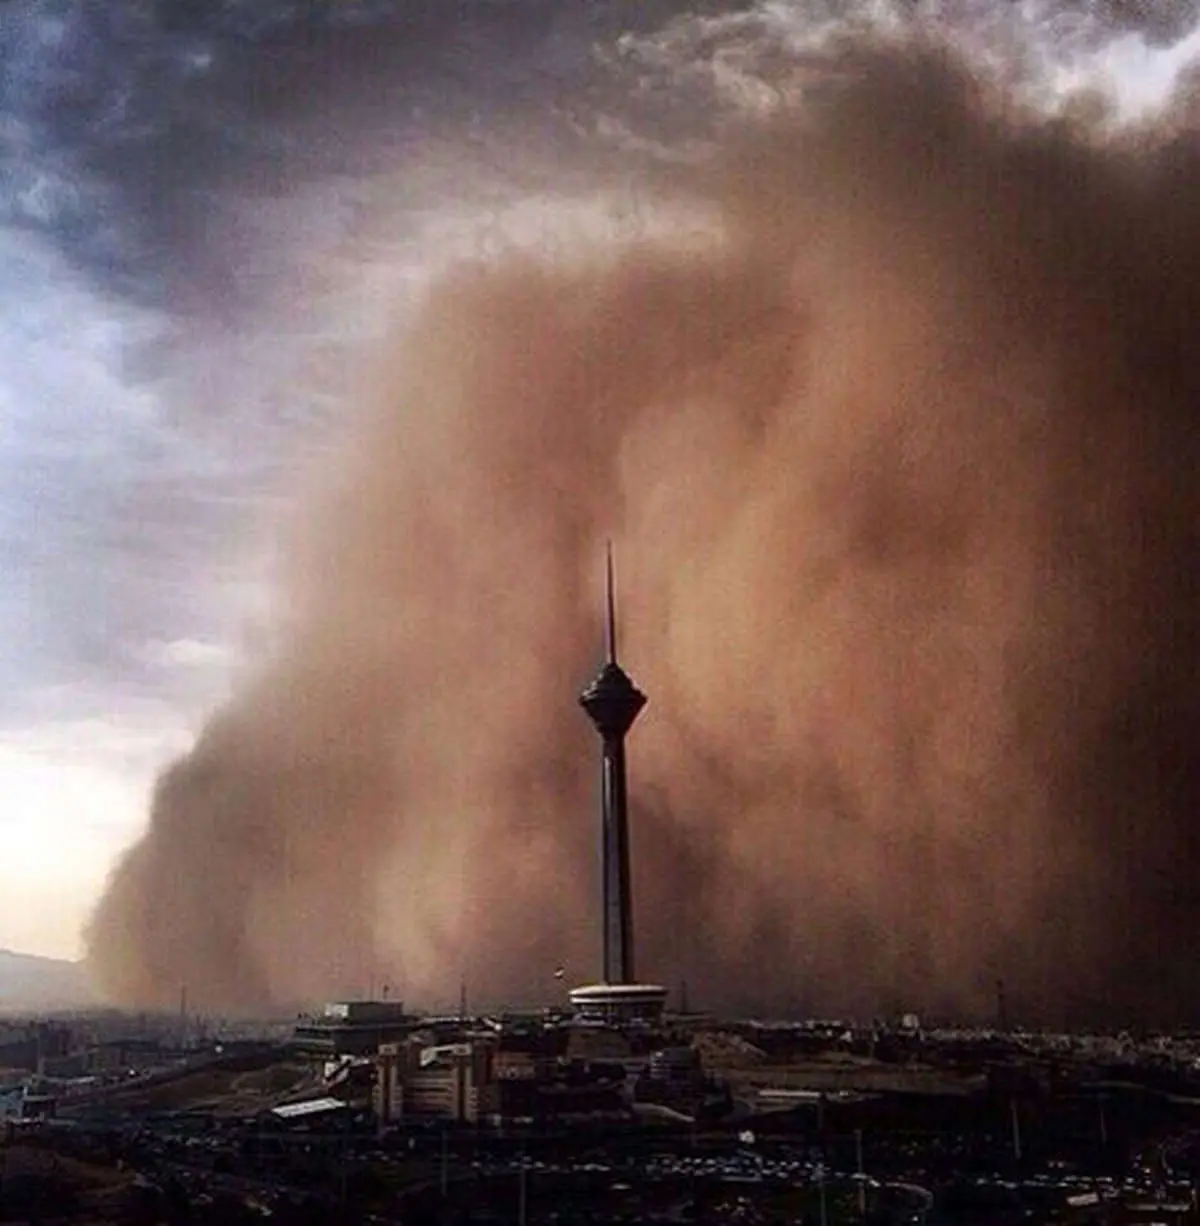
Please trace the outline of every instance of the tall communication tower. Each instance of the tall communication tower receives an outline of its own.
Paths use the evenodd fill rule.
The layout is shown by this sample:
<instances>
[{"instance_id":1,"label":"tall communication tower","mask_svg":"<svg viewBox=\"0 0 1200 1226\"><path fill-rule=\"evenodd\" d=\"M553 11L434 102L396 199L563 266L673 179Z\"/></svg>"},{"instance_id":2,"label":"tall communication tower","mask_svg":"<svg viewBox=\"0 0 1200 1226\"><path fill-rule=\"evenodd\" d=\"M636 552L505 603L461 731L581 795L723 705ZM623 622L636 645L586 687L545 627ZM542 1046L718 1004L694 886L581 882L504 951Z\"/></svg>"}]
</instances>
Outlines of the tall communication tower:
<instances>
[{"instance_id":1,"label":"tall communication tower","mask_svg":"<svg viewBox=\"0 0 1200 1226\"><path fill-rule=\"evenodd\" d=\"M606 661L594 681L580 694L580 702L601 737L602 898L603 920L603 984L635 984L635 973L625 743L625 737L647 701L618 663L613 556L610 542L606 554Z\"/></svg>"}]
</instances>

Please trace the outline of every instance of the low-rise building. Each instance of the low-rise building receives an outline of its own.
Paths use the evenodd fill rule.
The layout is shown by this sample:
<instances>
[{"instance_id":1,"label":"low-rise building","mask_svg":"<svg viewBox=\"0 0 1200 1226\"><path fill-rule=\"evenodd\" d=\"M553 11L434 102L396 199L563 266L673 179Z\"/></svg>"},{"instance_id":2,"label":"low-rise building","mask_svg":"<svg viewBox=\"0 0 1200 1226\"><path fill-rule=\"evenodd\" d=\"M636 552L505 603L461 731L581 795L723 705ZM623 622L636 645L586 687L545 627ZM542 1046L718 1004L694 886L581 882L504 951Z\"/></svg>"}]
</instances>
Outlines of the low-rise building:
<instances>
[{"instance_id":1,"label":"low-rise building","mask_svg":"<svg viewBox=\"0 0 1200 1226\"><path fill-rule=\"evenodd\" d=\"M427 1046L411 1041L381 1044L378 1055L378 1072L375 1091L375 1107L383 1123L415 1118L434 1118L474 1123L495 1112L494 1043L483 1041Z\"/></svg>"},{"instance_id":2,"label":"low-rise building","mask_svg":"<svg viewBox=\"0 0 1200 1226\"><path fill-rule=\"evenodd\" d=\"M87 1071L94 1074L143 1072L165 1064L179 1053L163 1046L156 1038L125 1037L107 1040L93 1045L87 1052Z\"/></svg>"},{"instance_id":3,"label":"low-rise building","mask_svg":"<svg viewBox=\"0 0 1200 1226\"><path fill-rule=\"evenodd\" d=\"M566 1042L549 1041L545 1034L527 1033L510 1034L502 1032L496 1037L492 1060L494 1077L498 1080L544 1080L552 1074L556 1061L556 1056L566 1050Z\"/></svg>"},{"instance_id":4,"label":"low-rise building","mask_svg":"<svg viewBox=\"0 0 1200 1226\"><path fill-rule=\"evenodd\" d=\"M689 1046L674 1046L660 1049L651 1054L646 1067L646 1076L654 1082L687 1085L695 1085L704 1081L704 1071L700 1053L696 1048Z\"/></svg>"},{"instance_id":5,"label":"low-rise building","mask_svg":"<svg viewBox=\"0 0 1200 1226\"><path fill-rule=\"evenodd\" d=\"M69 1054L72 1046L72 1032L68 1027L51 1022L40 1021L31 1023L0 1024L0 1068L25 1070L31 1072L39 1071L45 1060L62 1058Z\"/></svg>"},{"instance_id":6,"label":"low-rise building","mask_svg":"<svg viewBox=\"0 0 1200 1226\"><path fill-rule=\"evenodd\" d=\"M575 1061L620 1060L627 1058L632 1054L632 1047L628 1034L604 1024L579 1024L571 1027L566 1053L568 1058Z\"/></svg>"},{"instance_id":7,"label":"low-rise building","mask_svg":"<svg viewBox=\"0 0 1200 1226\"><path fill-rule=\"evenodd\" d=\"M405 1013L403 1003L386 1001L353 1001L327 1003L321 1016L303 1018L297 1022L293 1032L293 1047L299 1055L331 1061L347 1056L372 1055L378 1051L381 1044L401 1041L420 1024L415 1018Z\"/></svg>"}]
</instances>

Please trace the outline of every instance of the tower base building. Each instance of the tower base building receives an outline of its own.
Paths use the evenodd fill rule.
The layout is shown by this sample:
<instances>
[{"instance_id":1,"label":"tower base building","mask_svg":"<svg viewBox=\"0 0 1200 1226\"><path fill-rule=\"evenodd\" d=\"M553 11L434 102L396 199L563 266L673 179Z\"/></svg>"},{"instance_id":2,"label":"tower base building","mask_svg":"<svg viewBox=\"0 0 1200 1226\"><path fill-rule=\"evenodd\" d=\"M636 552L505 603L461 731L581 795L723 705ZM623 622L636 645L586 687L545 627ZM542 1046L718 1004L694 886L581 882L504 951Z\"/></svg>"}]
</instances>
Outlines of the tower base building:
<instances>
[{"instance_id":1,"label":"tower base building","mask_svg":"<svg viewBox=\"0 0 1200 1226\"><path fill-rule=\"evenodd\" d=\"M636 983L626 984L611 984L606 983L576 987L569 992L569 997L576 1020L582 1023L602 1024L606 1025L651 1024L657 1023L663 1015L668 994L667 989L657 985Z\"/></svg>"}]
</instances>

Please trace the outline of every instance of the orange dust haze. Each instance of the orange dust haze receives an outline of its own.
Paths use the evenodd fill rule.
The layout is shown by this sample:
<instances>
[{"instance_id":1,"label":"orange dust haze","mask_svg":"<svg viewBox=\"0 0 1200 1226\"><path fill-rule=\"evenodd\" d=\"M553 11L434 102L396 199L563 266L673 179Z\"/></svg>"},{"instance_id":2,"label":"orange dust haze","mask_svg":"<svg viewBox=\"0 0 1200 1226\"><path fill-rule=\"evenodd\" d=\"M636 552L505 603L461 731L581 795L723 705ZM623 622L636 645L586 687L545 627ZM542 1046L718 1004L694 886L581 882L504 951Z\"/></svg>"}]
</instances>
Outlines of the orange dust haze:
<instances>
[{"instance_id":1,"label":"orange dust haze","mask_svg":"<svg viewBox=\"0 0 1200 1226\"><path fill-rule=\"evenodd\" d=\"M569 256L516 251L459 265L440 278L395 343L358 437L293 550L279 647L158 782L148 831L118 867L90 925L90 964L115 1000L172 1004L181 986L201 1009L253 1009L383 984L414 1005L452 999L462 976L479 1002L549 1000L559 964L579 983L599 969L597 743L575 696L599 663L603 540L615 538L624 664L651 702L629 739L636 923L642 972L712 1007L876 1012L902 1007L985 1016L998 976L1026 1018L1171 1017L1200 1006L1200 973L1184 950L1200 914L1196 544L1200 158L1180 115L1137 130L1115 129L1095 106L1047 118L946 51L913 38L847 44L804 66L806 87L767 117L728 124L711 158L652 188L671 206L712 212L708 236L581 240Z\"/></svg>"}]
</instances>

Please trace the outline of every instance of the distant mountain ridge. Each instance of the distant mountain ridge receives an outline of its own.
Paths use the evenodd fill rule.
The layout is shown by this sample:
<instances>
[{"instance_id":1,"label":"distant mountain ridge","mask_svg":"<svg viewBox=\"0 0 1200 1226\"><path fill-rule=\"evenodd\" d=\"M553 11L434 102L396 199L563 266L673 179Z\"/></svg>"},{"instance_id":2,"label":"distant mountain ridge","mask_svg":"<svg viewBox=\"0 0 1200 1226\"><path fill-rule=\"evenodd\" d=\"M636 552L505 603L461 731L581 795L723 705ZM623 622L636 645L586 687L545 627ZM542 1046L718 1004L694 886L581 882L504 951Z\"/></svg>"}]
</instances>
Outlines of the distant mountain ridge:
<instances>
[{"instance_id":1,"label":"distant mountain ridge","mask_svg":"<svg viewBox=\"0 0 1200 1226\"><path fill-rule=\"evenodd\" d=\"M92 996L82 963L21 953L0 948L0 1013L15 1013L84 1006L91 1002Z\"/></svg>"}]
</instances>

